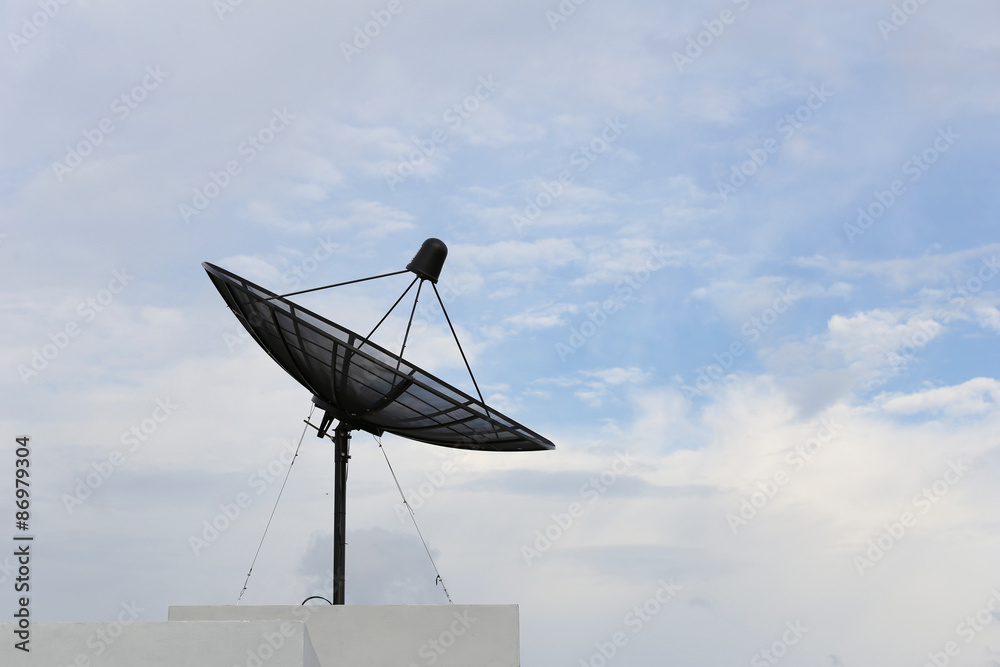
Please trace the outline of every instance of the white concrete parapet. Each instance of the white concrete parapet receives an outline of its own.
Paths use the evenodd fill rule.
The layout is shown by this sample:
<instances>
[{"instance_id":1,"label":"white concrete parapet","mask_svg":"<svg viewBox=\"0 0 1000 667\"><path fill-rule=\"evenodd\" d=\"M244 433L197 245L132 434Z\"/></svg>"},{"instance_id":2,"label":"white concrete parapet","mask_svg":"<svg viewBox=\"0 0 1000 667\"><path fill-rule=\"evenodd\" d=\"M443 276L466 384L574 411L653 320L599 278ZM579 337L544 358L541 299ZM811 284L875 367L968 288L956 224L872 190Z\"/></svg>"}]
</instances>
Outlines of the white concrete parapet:
<instances>
[{"instance_id":1,"label":"white concrete parapet","mask_svg":"<svg viewBox=\"0 0 1000 667\"><path fill-rule=\"evenodd\" d=\"M345 606L311 605L307 606L256 606L170 607L168 617L171 622L184 621L280 620L304 622L322 667L520 667L518 606L514 605L463 605Z\"/></svg>"},{"instance_id":2,"label":"white concrete parapet","mask_svg":"<svg viewBox=\"0 0 1000 667\"><path fill-rule=\"evenodd\" d=\"M8 638L0 644L0 667L426 667L520 667L518 606L509 605L313 606L258 606L170 607L166 623L135 622L89 623L33 623L30 627L30 653L15 648L15 623L0 624L0 636Z\"/></svg>"},{"instance_id":3,"label":"white concrete parapet","mask_svg":"<svg viewBox=\"0 0 1000 667\"><path fill-rule=\"evenodd\" d=\"M36 623L31 626L29 653L16 649L10 639L16 626L8 623L0 624L0 635L8 640L0 643L0 666L10 667L321 667L303 621L273 619L250 622L231 621L225 622L157 623L142 622L120 623Z\"/></svg>"}]
</instances>

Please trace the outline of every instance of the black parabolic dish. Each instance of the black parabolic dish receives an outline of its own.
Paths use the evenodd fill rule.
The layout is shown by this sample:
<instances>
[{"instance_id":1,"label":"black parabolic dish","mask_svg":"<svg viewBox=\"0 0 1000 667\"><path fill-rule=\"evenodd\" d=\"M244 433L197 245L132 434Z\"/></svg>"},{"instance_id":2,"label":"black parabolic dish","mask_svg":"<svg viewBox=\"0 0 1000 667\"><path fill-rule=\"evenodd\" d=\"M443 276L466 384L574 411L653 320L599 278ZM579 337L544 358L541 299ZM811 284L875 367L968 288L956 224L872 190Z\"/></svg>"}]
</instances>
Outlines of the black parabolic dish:
<instances>
[{"instance_id":1,"label":"black parabolic dish","mask_svg":"<svg viewBox=\"0 0 1000 667\"><path fill-rule=\"evenodd\" d=\"M213 264L203 263L204 268L230 308L250 334L281 367L313 394L315 402L352 428L378 433L386 432L425 443L461 449L492 451L534 451L555 449L553 443L463 392L349 330Z\"/></svg>"}]
</instances>

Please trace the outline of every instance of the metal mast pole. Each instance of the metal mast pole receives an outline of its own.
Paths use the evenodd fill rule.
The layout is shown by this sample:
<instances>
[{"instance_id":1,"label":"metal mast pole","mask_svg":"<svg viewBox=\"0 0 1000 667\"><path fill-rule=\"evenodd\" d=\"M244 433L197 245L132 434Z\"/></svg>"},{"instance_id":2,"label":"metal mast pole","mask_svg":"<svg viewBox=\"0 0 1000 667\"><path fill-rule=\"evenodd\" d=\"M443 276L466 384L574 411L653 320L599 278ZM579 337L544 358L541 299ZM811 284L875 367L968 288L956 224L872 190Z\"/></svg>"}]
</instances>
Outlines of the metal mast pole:
<instances>
[{"instance_id":1,"label":"metal mast pole","mask_svg":"<svg viewBox=\"0 0 1000 667\"><path fill-rule=\"evenodd\" d=\"M345 601L345 555L346 533L346 490L348 470L350 429L341 421L335 429L335 474L334 507L334 576L333 605L343 605Z\"/></svg>"}]
</instances>

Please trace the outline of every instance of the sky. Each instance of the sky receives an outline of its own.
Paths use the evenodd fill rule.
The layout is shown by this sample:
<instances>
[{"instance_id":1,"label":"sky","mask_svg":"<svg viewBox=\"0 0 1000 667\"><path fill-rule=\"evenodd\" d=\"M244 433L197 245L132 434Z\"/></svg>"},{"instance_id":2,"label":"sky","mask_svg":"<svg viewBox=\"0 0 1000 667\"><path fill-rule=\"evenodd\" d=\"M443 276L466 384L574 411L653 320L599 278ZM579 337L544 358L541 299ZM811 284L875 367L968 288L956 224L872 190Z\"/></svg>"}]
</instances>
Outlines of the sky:
<instances>
[{"instance_id":1,"label":"sky","mask_svg":"<svg viewBox=\"0 0 1000 667\"><path fill-rule=\"evenodd\" d=\"M311 397L246 336L200 266L210 261L280 294L404 269L425 238L439 237L450 249L438 287L487 403L556 443L554 452L471 453L355 432L348 490L347 603L352 604L448 604L382 455L388 457L454 603L519 605L523 665L1000 665L1000 490L1000 244L999 7L983 1L683 2L564 0L464 3L428 0L350 2L11 0L0 5L0 337L1 539L13 545L17 436L30 435L33 620L112 622L126 603L139 607L139 621L165 620L169 605L290 604L331 591L333 443L305 432ZM299 304L363 334L370 330L407 286L405 275L292 297ZM422 294L406 359L471 394L472 384L441 311ZM0 606L15 610L13 557L0 557ZM406 317L394 314L377 333L386 347L398 346Z\"/></svg>"}]
</instances>

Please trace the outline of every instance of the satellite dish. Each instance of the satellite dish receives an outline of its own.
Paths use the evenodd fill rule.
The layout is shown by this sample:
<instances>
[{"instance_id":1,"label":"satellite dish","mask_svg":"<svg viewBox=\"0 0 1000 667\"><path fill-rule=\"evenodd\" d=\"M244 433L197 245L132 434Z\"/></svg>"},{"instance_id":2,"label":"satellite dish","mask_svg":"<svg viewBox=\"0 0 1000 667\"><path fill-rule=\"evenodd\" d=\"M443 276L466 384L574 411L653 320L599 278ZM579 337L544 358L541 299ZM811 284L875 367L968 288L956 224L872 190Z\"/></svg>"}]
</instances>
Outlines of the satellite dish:
<instances>
[{"instance_id":1,"label":"satellite dish","mask_svg":"<svg viewBox=\"0 0 1000 667\"><path fill-rule=\"evenodd\" d=\"M424 281L430 281L450 327L451 323L436 286L448 249L439 239L427 239L405 270L328 286L333 287L410 272L417 276L368 336L360 335L288 300L287 297L327 287L279 295L208 262L202 265L232 311L262 348L290 375L312 393L312 402L325 412L316 434L325 438L336 419L333 438L336 446L335 495L334 604L344 604L344 565L346 485L350 432L357 429L380 435L386 432L429 444L462 449L505 452L551 450L556 446L550 441L486 405L469 368L479 399L467 394L403 359L405 336L399 356L370 341L370 337L418 280L419 284L407 328L407 337Z\"/></svg>"}]
</instances>

